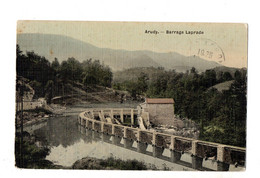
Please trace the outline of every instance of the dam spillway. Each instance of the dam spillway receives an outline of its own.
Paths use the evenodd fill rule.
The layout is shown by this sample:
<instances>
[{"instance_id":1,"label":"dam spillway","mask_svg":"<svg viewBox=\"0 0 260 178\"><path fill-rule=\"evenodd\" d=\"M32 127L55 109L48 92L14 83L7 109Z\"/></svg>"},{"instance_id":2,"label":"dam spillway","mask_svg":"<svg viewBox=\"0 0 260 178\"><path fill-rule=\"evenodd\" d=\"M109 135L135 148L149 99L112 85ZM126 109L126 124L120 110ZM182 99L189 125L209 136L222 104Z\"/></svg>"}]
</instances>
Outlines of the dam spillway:
<instances>
[{"instance_id":1,"label":"dam spillway","mask_svg":"<svg viewBox=\"0 0 260 178\"><path fill-rule=\"evenodd\" d=\"M116 145L120 145L123 139L123 146L130 149L135 141L137 144L136 152L146 154L148 146L152 146L152 156L160 158L163 157L163 153L165 149L169 150L171 154L167 159L173 162L180 162L181 156L185 153L189 154L192 160L191 167L196 170L205 170L202 165L204 160L212 158L217 162L217 171L228 171L231 164L244 167L245 165L245 148L238 147L203 141L190 138L182 137L153 131L145 130L135 127L137 122L139 112L137 109L125 108L92 108L80 113L78 117L78 123L87 129L102 133L102 139L103 141L112 139L112 143ZM122 123L129 119L131 120L127 126L117 123L107 122L105 117L118 118Z\"/></svg>"}]
</instances>

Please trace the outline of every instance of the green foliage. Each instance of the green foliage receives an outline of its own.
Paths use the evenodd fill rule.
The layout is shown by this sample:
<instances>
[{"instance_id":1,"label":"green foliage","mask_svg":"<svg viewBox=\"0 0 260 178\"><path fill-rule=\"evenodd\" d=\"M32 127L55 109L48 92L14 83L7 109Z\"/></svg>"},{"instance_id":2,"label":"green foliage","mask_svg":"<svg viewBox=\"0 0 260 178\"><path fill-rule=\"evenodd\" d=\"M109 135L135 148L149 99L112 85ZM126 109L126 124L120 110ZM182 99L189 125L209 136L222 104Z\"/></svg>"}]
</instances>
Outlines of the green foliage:
<instances>
[{"instance_id":1,"label":"green foliage","mask_svg":"<svg viewBox=\"0 0 260 178\"><path fill-rule=\"evenodd\" d=\"M81 81L81 75L83 71L82 67L79 61L78 61L74 58L69 58L67 61L63 61L61 64L59 71L59 73L62 79L66 81L66 80L79 81L77 82Z\"/></svg>"},{"instance_id":2,"label":"green foliage","mask_svg":"<svg viewBox=\"0 0 260 178\"><path fill-rule=\"evenodd\" d=\"M51 62L51 67L56 71L58 71L60 67L60 64L57 58L56 57L52 63Z\"/></svg>"},{"instance_id":3,"label":"green foliage","mask_svg":"<svg viewBox=\"0 0 260 178\"><path fill-rule=\"evenodd\" d=\"M113 75L110 68L109 67L104 65L105 64L100 64L100 61L98 60L92 61L92 59L88 59L90 60L83 61L82 65L83 67L83 71L81 76L83 77L83 83L86 85L100 85L108 87L111 87L111 83L112 81Z\"/></svg>"},{"instance_id":4,"label":"green foliage","mask_svg":"<svg viewBox=\"0 0 260 178\"><path fill-rule=\"evenodd\" d=\"M134 68L126 69L122 71L118 71L114 73L113 79L113 83L123 83L125 81L137 81L137 79L142 73L147 75L150 81L151 80L156 77L157 77L158 74L164 72L164 69L161 67L156 68L154 67L138 67Z\"/></svg>"},{"instance_id":5,"label":"green foliage","mask_svg":"<svg viewBox=\"0 0 260 178\"><path fill-rule=\"evenodd\" d=\"M106 159L100 159L88 157L82 159L77 161L72 165L72 169L91 169L98 170L102 169L117 170L146 170L148 169L146 165L142 162L135 160L123 160L110 156L112 157L110 157ZM150 168L149 166L149 169L156 169L155 165L154 167Z\"/></svg>"},{"instance_id":6,"label":"green foliage","mask_svg":"<svg viewBox=\"0 0 260 178\"><path fill-rule=\"evenodd\" d=\"M148 89L148 85L147 82L149 79L147 74L143 73L141 73L137 80L137 87L136 85L137 89L137 93L139 94L143 94Z\"/></svg>"},{"instance_id":7,"label":"green foliage","mask_svg":"<svg viewBox=\"0 0 260 178\"><path fill-rule=\"evenodd\" d=\"M148 82L149 78L148 75L142 72L141 72L137 78L136 80L127 80L123 82L113 83L113 85L112 87L117 90L124 90L129 92L133 98L136 98L138 94L139 95L144 95L148 88Z\"/></svg>"},{"instance_id":8,"label":"green foliage","mask_svg":"<svg viewBox=\"0 0 260 178\"><path fill-rule=\"evenodd\" d=\"M54 79L55 75L55 71L51 68L50 63L45 57L40 56L36 54L33 52L26 52L26 55L23 55L18 46L17 49L17 66L16 64L17 70L17 74L18 76L22 76L32 81L34 81L35 86L37 87L36 90L36 94L40 96L44 96L44 87L41 87L46 85L47 81L52 80Z\"/></svg>"},{"instance_id":9,"label":"green foliage","mask_svg":"<svg viewBox=\"0 0 260 178\"><path fill-rule=\"evenodd\" d=\"M49 154L49 150L47 147L43 147L41 148L36 146L33 141L27 140L28 141L23 141L23 144L21 145L20 138L21 137L16 137L15 144L15 152L16 166L20 168L52 168L54 164L44 159ZM23 153L22 155L21 152L21 146L22 146L22 149ZM22 156L23 154L23 159L22 160Z\"/></svg>"},{"instance_id":10,"label":"green foliage","mask_svg":"<svg viewBox=\"0 0 260 178\"><path fill-rule=\"evenodd\" d=\"M101 165L107 168L108 167L115 169L124 170L147 170L147 169L146 165L142 162L140 162L136 160L128 160L124 161L120 159L116 159L112 157L109 157L109 158L105 160L100 163Z\"/></svg>"},{"instance_id":11,"label":"green foliage","mask_svg":"<svg viewBox=\"0 0 260 178\"><path fill-rule=\"evenodd\" d=\"M222 73L218 71L219 77L218 79L215 70L206 70L204 73L198 74L195 68L193 68L185 73L177 73L174 71L157 70L157 73L153 73L153 75L144 72L144 75L151 76L147 81L146 79L147 87L142 93L148 97L153 98L173 98L175 102L175 114L183 118L188 118L193 120L200 125L200 139L215 142L232 145L240 146L244 147L246 144L246 92L247 85L246 84L246 72L243 70L237 70L234 74L234 81L230 88L230 89L220 92L216 89L211 87L219 83L233 79L232 75L228 72ZM138 80L140 77L139 75L136 80L119 82L114 84L114 88L128 91L133 94L138 93ZM149 70L141 70L145 72Z\"/></svg>"},{"instance_id":12,"label":"green foliage","mask_svg":"<svg viewBox=\"0 0 260 178\"><path fill-rule=\"evenodd\" d=\"M56 57L51 64L44 56L40 56L33 52L28 52L24 55L20 49L18 44L17 47L17 75L28 79L31 81L30 84L35 91L35 97L45 97L48 103L50 103L52 98L56 96L61 93L64 89L65 84L69 82L76 83L81 83L86 86L95 85L99 85L107 87L111 87L113 76L111 69L103 64L100 64L100 60L93 60L91 59L80 62L73 57L69 58L65 61L60 64Z\"/></svg>"},{"instance_id":13,"label":"green foliage","mask_svg":"<svg viewBox=\"0 0 260 178\"><path fill-rule=\"evenodd\" d=\"M37 98L43 96L44 94L43 95L44 90L42 90L42 83L39 82L35 80L31 81L30 81L29 85L34 89L35 93L34 97Z\"/></svg>"},{"instance_id":14,"label":"green foliage","mask_svg":"<svg viewBox=\"0 0 260 178\"><path fill-rule=\"evenodd\" d=\"M223 81L228 81L233 79L230 73L229 72L225 72L223 75Z\"/></svg>"}]
</instances>

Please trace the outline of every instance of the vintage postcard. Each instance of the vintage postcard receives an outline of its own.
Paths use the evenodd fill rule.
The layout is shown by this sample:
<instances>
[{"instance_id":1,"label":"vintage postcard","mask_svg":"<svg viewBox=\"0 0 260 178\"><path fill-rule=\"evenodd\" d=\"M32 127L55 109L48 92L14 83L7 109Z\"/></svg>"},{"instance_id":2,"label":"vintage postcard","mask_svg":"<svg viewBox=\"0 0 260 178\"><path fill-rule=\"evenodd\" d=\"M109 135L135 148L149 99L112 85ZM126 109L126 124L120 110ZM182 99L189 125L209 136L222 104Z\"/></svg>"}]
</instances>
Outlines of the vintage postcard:
<instances>
[{"instance_id":1,"label":"vintage postcard","mask_svg":"<svg viewBox=\"0 0 260 178\"><path fill-rule=\"evenodd\" d=\"M203 171L242 171L246 169L247 70L247 41L248 33L247 24L229 23L116 22L68 21L17 21L16 71L15 160L15 166L19 168L46 169L140 170Z\"/></svg>"}]
</instances>

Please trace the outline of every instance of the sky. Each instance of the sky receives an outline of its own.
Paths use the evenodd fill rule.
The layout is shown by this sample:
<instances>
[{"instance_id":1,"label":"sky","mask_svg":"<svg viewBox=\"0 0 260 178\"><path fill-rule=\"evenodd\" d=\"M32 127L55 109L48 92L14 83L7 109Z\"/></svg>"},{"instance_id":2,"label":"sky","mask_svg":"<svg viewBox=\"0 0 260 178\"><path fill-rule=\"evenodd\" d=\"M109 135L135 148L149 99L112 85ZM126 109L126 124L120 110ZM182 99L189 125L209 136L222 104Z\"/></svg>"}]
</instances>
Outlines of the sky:
<instances>
[{"instance_id":1,"label":"sky","mask_svg":"<svg viewBox=\"0 0 260 178\"><path fill-rule=\"evenodd\" d=\"M236 67L238 68L247 67L247 24L223 23L174 23L152 22L91 22L69 21L17 21L17 33L33 33L54 34L63 35L92 44L93 45L101 48L122 49L131 51L140 50L146 50L165 53L172 52L176 52L186 56L192 56L196 55L207 60L215 61L229 67ZM189 34L195 31L200 32L200 34Z\"/></svg>"}]
</instances>

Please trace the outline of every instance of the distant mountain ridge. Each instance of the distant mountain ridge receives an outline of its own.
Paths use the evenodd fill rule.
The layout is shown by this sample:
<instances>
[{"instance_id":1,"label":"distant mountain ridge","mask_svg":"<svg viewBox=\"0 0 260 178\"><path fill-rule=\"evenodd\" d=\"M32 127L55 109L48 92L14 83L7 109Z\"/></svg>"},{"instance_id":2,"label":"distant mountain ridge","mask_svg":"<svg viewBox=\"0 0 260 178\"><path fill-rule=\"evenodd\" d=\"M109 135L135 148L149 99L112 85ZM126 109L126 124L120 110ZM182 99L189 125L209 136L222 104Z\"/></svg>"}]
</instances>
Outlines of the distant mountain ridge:
<instances>
[{"instance_id":1,"label":"distant mountain ridge","mask_svg":"<svg viewBox=\"0 0 260 178\"><path fill-rule=\"evenodd\" d=\"M22 51L33 51L38 54L45 57L51 61L56 57L60 62L66 60L70 57L73 57L78 60L81 61L91 58L94 59L98 59L104 62L104 64L109 65L113 71L117 71L137 67L163 67L166 69L174 69L179 72L184 72L194 67L200 72L213 68L223 66L215 62L202 59L196 56L184 56L180 54L174 52L168 53L159 53L145 50L143 51L135 51L119 50L104 48L100 48L85 42L71 38L66 36L49 34L17 34L17 44L19 44Z\"/></svg>"}]
</instances>

